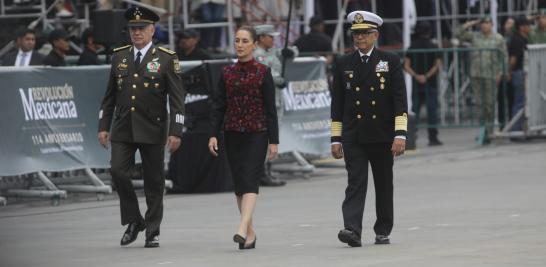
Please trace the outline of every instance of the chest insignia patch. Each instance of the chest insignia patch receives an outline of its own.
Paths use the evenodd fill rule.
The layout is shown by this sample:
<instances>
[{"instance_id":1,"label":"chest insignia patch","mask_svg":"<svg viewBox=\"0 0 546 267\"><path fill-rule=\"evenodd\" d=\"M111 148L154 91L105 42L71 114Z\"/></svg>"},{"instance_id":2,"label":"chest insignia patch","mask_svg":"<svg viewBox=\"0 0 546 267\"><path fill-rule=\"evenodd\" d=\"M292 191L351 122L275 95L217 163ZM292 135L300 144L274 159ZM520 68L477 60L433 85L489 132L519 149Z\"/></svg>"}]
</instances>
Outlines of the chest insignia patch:
<instances>
[{"instance_id":1,"label":"chest insignia patch","mask_svg":"<svg viewBox=\"0 0 546 267\"><path fill-rule=\"evenodd\" d=\"M376 70L374 71L379 72L388 72L389 70L389 66L387 61L379 61L379 62L376 66Z\"/></svg>"},{"instance_id":2,"label":"chest insignia patch","mask_svg":"<svg viewBox=\"0 0 546 267\"><path fill-rule=\"evenodd\" d=\"M147 63L146 68L148 72L155 73L159 73L160 69L160 63L156 61L152 61L152 62Z\"/></svg>"}]
</instances>

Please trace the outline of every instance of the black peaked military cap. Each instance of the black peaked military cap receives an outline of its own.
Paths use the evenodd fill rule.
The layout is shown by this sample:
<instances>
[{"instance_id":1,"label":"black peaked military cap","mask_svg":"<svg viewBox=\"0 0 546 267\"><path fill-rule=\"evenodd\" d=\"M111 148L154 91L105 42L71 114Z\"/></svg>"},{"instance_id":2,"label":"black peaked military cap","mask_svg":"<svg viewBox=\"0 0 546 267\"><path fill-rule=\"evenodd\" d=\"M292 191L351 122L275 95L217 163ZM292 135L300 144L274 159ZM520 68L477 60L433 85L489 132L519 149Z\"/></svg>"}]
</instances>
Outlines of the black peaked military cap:
<instances>
[{"instance_id":1,"label":"black peaked military cap","mask_svg":"<svg viewBox=\"0 0 546 267\"><path fill-rule=\"evenodd\" d=\"M127 21L128 21L128 25L129 27L134 26L138 27L145 26L152 24L158 21L159 17L156 13L149 9L142 7L134 6L126 10L124 15Z\"/></svg>"}]
</instances>

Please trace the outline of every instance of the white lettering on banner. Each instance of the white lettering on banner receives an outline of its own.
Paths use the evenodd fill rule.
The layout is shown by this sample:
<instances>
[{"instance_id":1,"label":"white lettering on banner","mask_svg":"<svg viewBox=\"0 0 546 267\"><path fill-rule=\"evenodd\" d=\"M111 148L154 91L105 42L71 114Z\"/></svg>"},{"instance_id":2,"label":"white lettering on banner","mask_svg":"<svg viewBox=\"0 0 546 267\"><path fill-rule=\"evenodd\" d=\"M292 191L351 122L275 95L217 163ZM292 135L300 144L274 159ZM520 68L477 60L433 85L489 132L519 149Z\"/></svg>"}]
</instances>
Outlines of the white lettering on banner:
<instances>
[{"instance_id":1,"label":"white lettering on banner","mask_svg":"<svg viewBox=\"0 0 546 267\"><path fill-rule=\"evenodd\" d=\"M185 100L185 104L193 103L199 101L204 100L209 98L209 96L207 95L191 94L187 94Z\"/></svg>"},{"instance_id":2,"label":"white lettering on banner","mask_svg":"<svg viewBox=\"0 0 546 267\"><path fill-rule=\"evenodd\" d=\"M283 98L285 111L294 111L318 109L326 108L330 107L331 97L328 88L328 84L326 79L318 79L320 80L302 81L296 81L290 82L288 88L283 91Z\"/></svg>"},{"instance_id":3,"label":"white lettering on banner","mask_svg":"<svg viewBox=\"0 0 546 267\"><path fill-rule=\"evenodd\" d=\"M22 88L19 88L22 103L26 121L33 120L69 119L78 118L76 106L74 99L73 87L66 84L63 86L41 87L32 87L27 89L27 95Z\"/></svg>"}]
</instances>

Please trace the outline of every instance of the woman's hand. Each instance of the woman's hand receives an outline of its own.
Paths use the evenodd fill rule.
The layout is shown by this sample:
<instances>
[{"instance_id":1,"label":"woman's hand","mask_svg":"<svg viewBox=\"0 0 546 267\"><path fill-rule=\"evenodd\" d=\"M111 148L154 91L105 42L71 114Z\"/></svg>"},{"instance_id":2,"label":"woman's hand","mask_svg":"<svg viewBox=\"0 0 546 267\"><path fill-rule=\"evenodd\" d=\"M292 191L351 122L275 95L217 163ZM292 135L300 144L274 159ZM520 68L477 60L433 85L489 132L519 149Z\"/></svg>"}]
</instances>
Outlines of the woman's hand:
<instances>
[{"instance_id":1,"label":"woman's hand","mask_svg":"<svg viewBox=\"0 0 546 267\"><path fill-rule=\"evenodd\" d=\"M210 152L213 156L217 157L218 155L218 149L217 138L215 137L211 137L209 138L208 147Z\"/></svg>"},{"instance_id":2,"label":"woman's hand","mask_svg":"<svg viewBox=\"0 0 546 267\"><path fill-rule=\"evenodd\" d=\"M278 151L278 144L269 144L268 149L268 160L270 161L277 157Z\"/></svg>"}]
</instances>

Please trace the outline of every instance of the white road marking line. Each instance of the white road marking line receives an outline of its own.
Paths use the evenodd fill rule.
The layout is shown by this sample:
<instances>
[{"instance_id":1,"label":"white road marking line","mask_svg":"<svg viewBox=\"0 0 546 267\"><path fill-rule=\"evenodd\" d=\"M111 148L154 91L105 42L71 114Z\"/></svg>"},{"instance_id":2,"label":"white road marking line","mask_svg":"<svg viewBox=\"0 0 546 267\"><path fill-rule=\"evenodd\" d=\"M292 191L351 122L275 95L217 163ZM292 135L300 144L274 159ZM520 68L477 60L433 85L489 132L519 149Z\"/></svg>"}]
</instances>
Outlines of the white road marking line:
<instances>
[{"instance_id":1,"label":"white road marking line","mask_svg":"<svg viewBox=\"0 0 546 267\"><path fill-rule=\"evenodd\" d=\"M300 224L299 227L313 227L317 225L307 224Z\"/></svg>"},{"instance_id":2,"label":"white road marking line","mask_svg":"<svg viewBox=\"0 0 546 267\"><path fill-rule=\"evenodd\" d=\"M174 262L167 261L165 262L159 262L158 265L161 265L170 264Z\"/></svg>"},{"instance_id":3,"label":"white road marking line","mask_svg":"<svg viewBox=\"0 0 546 267\"><path fill-rule=\"evenodd\" d=\"M420 227L416 226L414 227L408 228L408 231L414 231L420 229Z\"/></svg>"},{"instance_id":4,"label":"white road marking line","mask_svg":"<svg viewBox=\"0 0 546 267\"><path fill-rule=\"evenodd\" d=\"M304 244L299 243L297 244L293 244L290 246L294 247L303 246Z\"/></svg>"},{"instance_id":5,"label":"white road marking line","mask_svg":"<svg viewBox=\"0 0 546 267\"><path fill-rule=\"evenodd\" d=\"M512 214L508 216L512 218L518 217L521 215L519 214Z\"/></svg>"}]
</instances>

